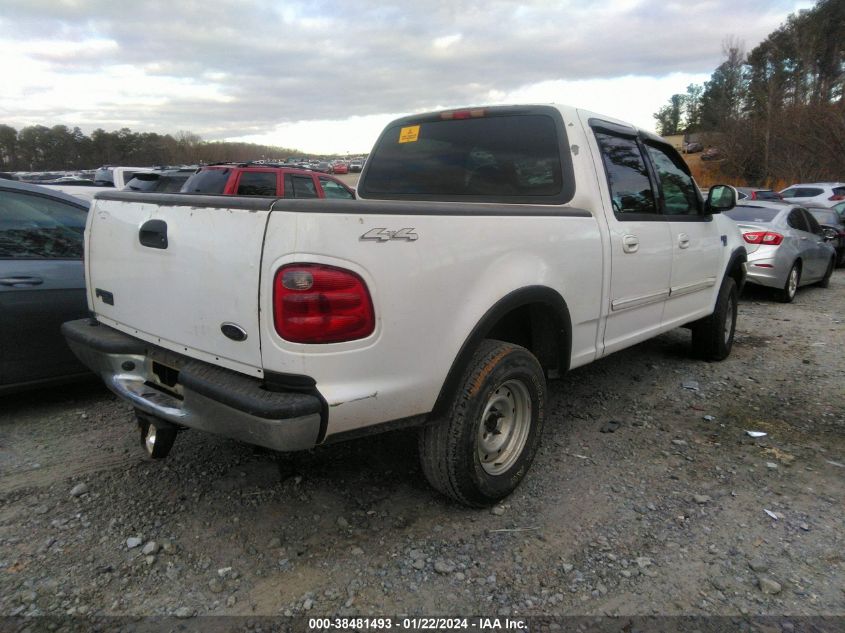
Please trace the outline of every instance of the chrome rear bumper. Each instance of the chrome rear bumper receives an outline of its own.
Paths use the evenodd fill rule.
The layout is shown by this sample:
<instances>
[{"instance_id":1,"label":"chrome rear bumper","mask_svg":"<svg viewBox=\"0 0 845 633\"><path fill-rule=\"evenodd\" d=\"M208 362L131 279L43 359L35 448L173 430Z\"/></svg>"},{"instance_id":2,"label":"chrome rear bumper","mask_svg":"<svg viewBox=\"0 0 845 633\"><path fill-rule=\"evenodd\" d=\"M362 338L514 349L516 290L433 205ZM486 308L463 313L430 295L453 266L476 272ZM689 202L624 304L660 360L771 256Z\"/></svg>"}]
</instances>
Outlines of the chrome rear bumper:
<instances>
[{"instance_id":1,"label":"chrome rear bumper","mask_svg":"<svg viewBox=\"0 0 845 633\"><path fill-rule=\"evenodd\" d=\"M62 331L70 347L82 362L101 377L109 389L145 413L181 426L201 430L280 451L309 450L320 439L322 418L322 403L319 397L310 393L268 391L258 379L169 352L89 319L63 323ZM161 367L170 372L167 385L162 384Z\"/></svg>"}]
</instances>

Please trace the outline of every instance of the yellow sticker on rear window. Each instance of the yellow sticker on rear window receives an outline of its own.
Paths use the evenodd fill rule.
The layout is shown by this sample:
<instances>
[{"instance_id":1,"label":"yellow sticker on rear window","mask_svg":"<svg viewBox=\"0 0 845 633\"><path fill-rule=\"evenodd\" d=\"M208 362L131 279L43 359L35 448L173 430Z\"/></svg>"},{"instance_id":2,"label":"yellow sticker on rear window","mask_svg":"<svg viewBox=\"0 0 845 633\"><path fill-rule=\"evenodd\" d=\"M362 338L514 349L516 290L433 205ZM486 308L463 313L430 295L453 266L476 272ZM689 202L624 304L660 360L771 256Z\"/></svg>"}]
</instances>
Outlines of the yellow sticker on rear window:
<instances>
[{"instance_id":1,"label":"yellow sticker on rear window","mask_svg":"<svg viewBox=\"0 0 845 633\"><path fill-rule=\"evenodd\" d=\"M401 128L399 138L399 143L404 143L415 142L418 140L420 127L419 125L410 126Z\"/></svg>"}]
</instances>

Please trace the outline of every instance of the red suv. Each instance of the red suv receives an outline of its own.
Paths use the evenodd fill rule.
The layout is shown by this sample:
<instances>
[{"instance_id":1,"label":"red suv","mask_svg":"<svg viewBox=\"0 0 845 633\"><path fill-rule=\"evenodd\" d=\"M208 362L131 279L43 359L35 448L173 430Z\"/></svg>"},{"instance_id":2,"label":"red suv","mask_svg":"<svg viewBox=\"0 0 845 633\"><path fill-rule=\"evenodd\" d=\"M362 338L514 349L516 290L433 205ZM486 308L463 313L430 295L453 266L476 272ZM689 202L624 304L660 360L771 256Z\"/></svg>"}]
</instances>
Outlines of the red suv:
<instances>
[{"instance_id":1,"label":"red suv","mask_svg":"<svg viewBox=\"0 0 845 633\"><path fill-rule=\"evenodd\" d=\"M355 199L355 192L339 180L328 175L301 169L265 164L235 163L210 165L199 168L185 183L181 189L182 193L248 196L261 196L285 198L326 198Z\"/></svg>"}]
</instances>

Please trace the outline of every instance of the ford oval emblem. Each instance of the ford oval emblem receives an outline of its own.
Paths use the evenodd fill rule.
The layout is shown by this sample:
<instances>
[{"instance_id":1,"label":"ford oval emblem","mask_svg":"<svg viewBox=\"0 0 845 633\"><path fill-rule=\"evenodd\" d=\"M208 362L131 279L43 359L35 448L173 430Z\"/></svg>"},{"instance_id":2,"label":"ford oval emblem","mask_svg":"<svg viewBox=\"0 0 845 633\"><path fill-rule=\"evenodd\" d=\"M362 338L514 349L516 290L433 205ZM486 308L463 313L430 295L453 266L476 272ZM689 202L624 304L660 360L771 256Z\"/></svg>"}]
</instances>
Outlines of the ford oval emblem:
<instances>
[{"instance_id":1,"label":"ford oval emblem","mask_svg":"<svg viewBox=\"0 0 845 633\"><path fill-rule=\"evenodd\" d=\"M222 324L220 328L223 334L230 339L239 342L246 340L248 336L246 331L243 328L236 324L227 322Z\"/></svg>"}]
</instances>

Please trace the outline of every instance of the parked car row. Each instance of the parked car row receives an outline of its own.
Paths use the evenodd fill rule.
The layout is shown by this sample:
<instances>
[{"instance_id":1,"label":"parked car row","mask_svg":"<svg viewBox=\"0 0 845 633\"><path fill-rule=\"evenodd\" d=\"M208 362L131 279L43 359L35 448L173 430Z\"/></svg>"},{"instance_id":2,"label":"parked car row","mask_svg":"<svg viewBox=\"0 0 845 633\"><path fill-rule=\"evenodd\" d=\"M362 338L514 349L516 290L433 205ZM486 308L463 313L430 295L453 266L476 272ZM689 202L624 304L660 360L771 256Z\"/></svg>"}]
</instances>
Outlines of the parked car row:
<instances>
[{"instance_id":1,"label":"parked car row","mask_svg":"<svg viewBox=\"0 0 845 633\"><path fill-rule=\"evenodd\" d=\"M809 183L805 184L794 184L778 192L770 189L759 187L736 187L738 200L773 200L790 202L807 206L812 205L831 208L837 207L840 214L845 210L845 183Z\"/></svg>"},{"instance_id":2,"label":"parked car row","mask_svg":"<svg viewBox=\"0 0 845 633\"><path fill-rule=\"evenodd\" d=\"M292 167L263 164L221 164L201 167L186 180L180 189L181 193L250 196L266 196L284 198L326 198L355 199L355 192L341 181L327 174Z\"/></svg>"}]
</instances>

